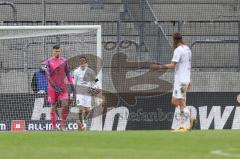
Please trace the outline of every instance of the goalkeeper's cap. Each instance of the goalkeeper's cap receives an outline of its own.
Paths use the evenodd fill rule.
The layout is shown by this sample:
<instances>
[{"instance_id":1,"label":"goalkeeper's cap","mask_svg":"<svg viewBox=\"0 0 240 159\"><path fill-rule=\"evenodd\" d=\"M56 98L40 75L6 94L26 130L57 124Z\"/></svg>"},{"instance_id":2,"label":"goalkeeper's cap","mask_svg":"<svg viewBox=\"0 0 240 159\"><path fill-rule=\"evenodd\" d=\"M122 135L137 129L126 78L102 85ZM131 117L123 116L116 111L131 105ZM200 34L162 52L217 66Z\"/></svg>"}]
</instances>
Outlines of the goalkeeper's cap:
<instances>
[{"instance_id":1,"label":"goalkeeper's cap","mask_svg":"<svg viewBox=\"0 0 240 159\"><path fill-rule=\"evenodd\" d=\"M177 32L176 32L174 33L173 33L172 37L177 40L183 39L182 38L182 37L181 33Z\"/></svg>"}]
</instances>

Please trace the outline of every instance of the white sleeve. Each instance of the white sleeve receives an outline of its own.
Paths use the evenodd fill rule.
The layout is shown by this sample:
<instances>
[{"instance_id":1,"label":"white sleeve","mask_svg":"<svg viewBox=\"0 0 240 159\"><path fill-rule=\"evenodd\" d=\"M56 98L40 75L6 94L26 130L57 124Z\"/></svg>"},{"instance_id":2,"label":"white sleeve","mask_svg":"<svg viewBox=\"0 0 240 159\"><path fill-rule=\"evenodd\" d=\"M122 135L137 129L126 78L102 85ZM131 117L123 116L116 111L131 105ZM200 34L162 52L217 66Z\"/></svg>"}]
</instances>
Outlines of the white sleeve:
<instances>
[{"instance_id":1,"label":"white sleeve","mask_svg":"<svg viewBox=\"0 0 240 159\"><path fill-rule=\"evenodd\" d=\"M180 52L176 49L175 49L172 60L172 62L177 62L177 64L180 60L181 54L181 52Z\"/></svg>"},{"instance_id":2,"label":"white sleeve","mask_svg":"<svg viewBox=\"0 0 240 159\"><path fill-rule=\"evenodd\" d=\"M75 86L77 83L77 78L78 80L77 73L78 69L75 69L73 73L73 78Z\"/></svg>"}]
</instances>

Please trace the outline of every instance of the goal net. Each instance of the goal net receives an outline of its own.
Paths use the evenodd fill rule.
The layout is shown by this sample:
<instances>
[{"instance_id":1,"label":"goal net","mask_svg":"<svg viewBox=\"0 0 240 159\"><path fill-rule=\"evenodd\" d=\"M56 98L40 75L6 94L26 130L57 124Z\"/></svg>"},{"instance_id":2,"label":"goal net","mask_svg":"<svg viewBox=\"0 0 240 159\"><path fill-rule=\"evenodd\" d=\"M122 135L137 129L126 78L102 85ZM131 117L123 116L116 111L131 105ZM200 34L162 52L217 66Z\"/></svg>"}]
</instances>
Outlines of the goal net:
<instances>
[{"instance_id":1,"label":"goal net","mask_svg":"<svg viewBox=\"0 0 240 159\"><path fill-rule=\"evenodd\" d=\"M67 61L72 71L79 66L79 57L84 55L88 60L89 67L93 69L97 75L97 77L101 84L102 80L101 69L102 65L101 38L101 25L77 25L73 26L1 26L0 29L0 130L20 129L23 127L27 130L51 130L50 113L50 105L47 101L47 93L38 90L37 82L33 80L34 75L40 71L42 66L42 62L52 56L52 47L55 45L60 45L61 50L61 54ZM77 126L74 122L69 125L68 129L77 129ZM76 118L73 113L68 116L68 122Z\"/></svg>"}]
</instances>

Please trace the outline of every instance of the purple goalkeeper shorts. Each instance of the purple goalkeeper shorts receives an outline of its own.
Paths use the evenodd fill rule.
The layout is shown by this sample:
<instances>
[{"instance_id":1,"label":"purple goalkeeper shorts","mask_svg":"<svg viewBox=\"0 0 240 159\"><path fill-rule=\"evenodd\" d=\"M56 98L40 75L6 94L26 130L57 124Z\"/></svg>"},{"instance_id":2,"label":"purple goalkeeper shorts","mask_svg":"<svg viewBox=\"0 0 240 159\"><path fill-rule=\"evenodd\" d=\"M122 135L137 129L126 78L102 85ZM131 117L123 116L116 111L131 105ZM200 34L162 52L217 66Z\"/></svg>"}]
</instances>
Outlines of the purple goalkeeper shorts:
<instances>
[{"instance_id":1,"label":"purple goalkeeper shorts","mask_svg":"<svg viewBox=\"0 0 240 159\"><path fill-rule=\"evenodd\" d=\"M66 88L61 91L63 92L57 93L55 90L55 89L50 86L48 86L48 102L52 104L55 104L59 101L64 101L68 100L68 92Z\"/></svg>"}]
</instances>

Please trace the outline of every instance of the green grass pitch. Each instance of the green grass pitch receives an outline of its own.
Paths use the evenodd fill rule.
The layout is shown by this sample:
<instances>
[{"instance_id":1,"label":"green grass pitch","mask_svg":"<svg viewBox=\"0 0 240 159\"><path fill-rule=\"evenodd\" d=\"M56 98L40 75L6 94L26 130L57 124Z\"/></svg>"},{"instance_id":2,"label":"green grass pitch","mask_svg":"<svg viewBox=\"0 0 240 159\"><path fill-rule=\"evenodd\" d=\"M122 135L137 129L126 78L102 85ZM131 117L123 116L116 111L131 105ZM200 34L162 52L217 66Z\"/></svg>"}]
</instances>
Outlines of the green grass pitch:
<instances>
[{"instance_id":1,"label":"green grass pitch","mask_svg":"<svg viewBox=\"0 0 240 159\"><path fill-rule=\"evenodd\" d=\"M3 159L218 159L233 158L237 159L240 158L240 130L219 130L197 131L173 133L170 131L140 131L110 132L21 132L17 133L7 132L0 132L0 158Z\"/></svg>"}]
</instances>

